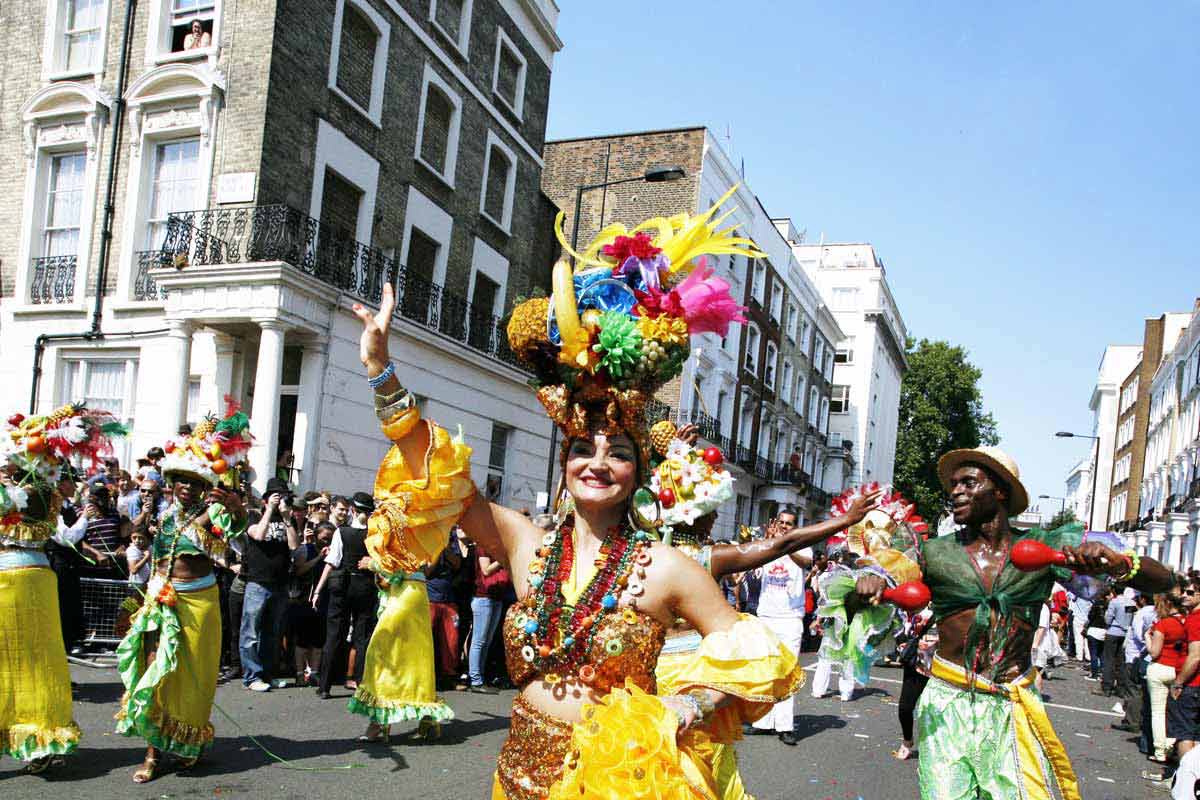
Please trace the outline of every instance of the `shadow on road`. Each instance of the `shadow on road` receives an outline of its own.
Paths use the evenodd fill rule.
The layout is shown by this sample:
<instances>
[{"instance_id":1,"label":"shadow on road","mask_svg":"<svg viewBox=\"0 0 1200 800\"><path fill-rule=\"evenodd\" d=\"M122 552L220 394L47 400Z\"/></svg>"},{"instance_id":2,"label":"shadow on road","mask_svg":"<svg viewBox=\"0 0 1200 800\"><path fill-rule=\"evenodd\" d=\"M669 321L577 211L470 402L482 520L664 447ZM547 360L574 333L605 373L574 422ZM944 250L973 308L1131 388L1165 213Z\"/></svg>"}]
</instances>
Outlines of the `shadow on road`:
<instances>
[{"instance_id":1,"label":"shadow on road","mask_svg":"<svg viewBox=\"0 0 1200 800\"><path fill-rule=\"evenodd\" d=\"M81 683L72 688L73 701L105 705L116 705L122 697L124 692L124 685L119 680L97 683Z\"/></svg>"},{"instance_id":2,"label":"shadow on road","mask_svg":"<svg viewBox=\"0 0 1200 800\"><path fill-rule=\"evenodd\" d=\"M801 715L794 718L794 732L797 738L801 740L821 733L828 730L845 728L847 724L843 718L835 715Z\"/></svg>"}]
</instances>

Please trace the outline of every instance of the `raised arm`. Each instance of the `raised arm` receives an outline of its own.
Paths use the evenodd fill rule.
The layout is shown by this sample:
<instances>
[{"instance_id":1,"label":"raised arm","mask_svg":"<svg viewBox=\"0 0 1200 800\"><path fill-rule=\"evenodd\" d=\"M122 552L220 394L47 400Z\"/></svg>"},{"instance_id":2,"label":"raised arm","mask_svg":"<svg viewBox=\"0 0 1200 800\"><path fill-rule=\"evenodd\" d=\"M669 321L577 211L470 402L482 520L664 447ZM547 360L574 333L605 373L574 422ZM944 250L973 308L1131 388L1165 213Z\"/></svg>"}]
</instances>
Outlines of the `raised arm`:
<instances>
[{"instance_id":1,"label":"raised arm","mask_svg":"<svg viewBox=\"0 0 1200 800\"><path fill-rule=\"evenodd\" d=\"M711 571L715 577L757 568L786 555L792 555L805 548L824 541L833 535L860 522L875 505L883 491L857 497L845 515L795 530L787 534L764 540L739 544L725 543L714 545L711 556Z\"/></svg>"}]
</instances>

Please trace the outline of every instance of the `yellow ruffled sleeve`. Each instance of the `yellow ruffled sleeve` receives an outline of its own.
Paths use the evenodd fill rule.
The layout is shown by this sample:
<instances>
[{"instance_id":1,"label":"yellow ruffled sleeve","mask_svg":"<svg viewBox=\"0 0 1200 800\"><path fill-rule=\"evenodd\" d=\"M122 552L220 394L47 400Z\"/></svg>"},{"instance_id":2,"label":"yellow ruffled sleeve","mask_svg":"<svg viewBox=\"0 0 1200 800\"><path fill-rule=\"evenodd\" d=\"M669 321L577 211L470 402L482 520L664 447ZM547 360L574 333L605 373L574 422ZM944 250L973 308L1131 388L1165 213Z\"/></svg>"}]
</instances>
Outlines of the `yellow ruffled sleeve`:
<instances>
[{"instance_id":1,"label":"yellow ruffled sleeve","mask_svg":"<svg viewBox=\"0 0 1200 800\"><path fill-rule=\"evenodd\" d=\"M732 701L720 707L702 726L717 742L728 743L741 737L741 724L759 719L777 702L795 693L804 685L804 673L795 656L762 621L751 615L742 614L737 622L728 630L711 633L703 638L699 647L679 672L675 692L682 693L693 688L708 688L728 695Z\"/></svg>"},{"instance_id":2,"label":"yellow ruffled sleeve","mask_svg":"<svg viewBox=\"0 0 1200 800\"><path fill-rule=\"evenodd\" d=\"M374 490L376 509L368 521L368 536L365 543L376 568L385 575L414 572L435 561L448 542L451 529L463 515L475 496L476 488L470 476L471 447L432 422L421 421L429 427L429 446L425 455L424 478L417 478L398 447L393 445L381 463L376 478ZM398 418L383 422L384 433L396 441ZM406 432L415 427L408 423Z\"/></svg>"}]
</instances>

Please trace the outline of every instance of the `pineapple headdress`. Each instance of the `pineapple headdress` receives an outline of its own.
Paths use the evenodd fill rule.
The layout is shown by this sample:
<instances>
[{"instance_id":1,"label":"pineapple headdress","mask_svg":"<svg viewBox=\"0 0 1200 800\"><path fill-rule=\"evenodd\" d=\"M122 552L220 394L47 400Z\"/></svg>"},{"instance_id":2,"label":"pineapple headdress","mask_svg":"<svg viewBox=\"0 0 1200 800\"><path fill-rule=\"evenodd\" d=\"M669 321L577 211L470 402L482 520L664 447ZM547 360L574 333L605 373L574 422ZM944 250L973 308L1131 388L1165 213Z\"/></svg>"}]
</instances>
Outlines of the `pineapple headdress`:
<instances>
[{"instance_id":1,"label":"pineapple headdress","mask_svg":"<svg viewBox=\"0 0 1200 800\"><path fill-rule=\"evenodd\" d=\"M553 267L553 296L526 301L515 308L508 326L509 343L515 354L534 372L539 399L564 434L564 442L596 432L628 434L640 448L643 468L649 467L650 448L642 410L658 388L679 374L690 352L690 336L710 331L725 336L731 322L744 321L741 308L729 294L729 284L702 263L707 255L739 254L754 258L762 255L749 239L735 236L732 228L719 229L730 212L716 218L717 209L734 193L734 187L704 214L652 218L629 230L622 224L610 224L580 253L568 245L562 226L566 215L560 212L555 224L558 241L575 262L574 269L563 259Z\"/></svg>"},{"instance_id":2,"label":"pineapple headdress","mask_svg":"<svg viewBox=\"0 0 1200 800\"><path fill-rule=\"evenodd\" d=\"M196 426L191 435L169 440L164 445L164 457L159 465L164 477L185 476L201 480L211 487L221 484L231 487L238 485L253 438L249 431L249 419L230 398L226 397L227 408L225 417L220 419L210 413Z\"/></svg>"}]
</instances>

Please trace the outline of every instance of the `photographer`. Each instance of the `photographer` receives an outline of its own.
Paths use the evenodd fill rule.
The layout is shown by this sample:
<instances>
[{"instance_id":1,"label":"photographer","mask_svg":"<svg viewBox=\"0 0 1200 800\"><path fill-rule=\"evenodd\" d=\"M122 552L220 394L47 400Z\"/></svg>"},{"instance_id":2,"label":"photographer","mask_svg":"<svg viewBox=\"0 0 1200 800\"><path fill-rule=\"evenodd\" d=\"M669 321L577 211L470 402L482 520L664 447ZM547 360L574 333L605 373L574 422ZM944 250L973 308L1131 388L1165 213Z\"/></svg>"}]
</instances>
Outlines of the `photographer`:
<instances>
[{"instance_id":1,"label":"photographer","mask_svg":"<svg viewBox=\"0 0 1200 800\"><path fill-rule=\"evenodd\" d=\"M266 504L260 518L248 527L242 561L241 575L245 582L245 591L240 634L240 651L244 685L252 691L265 692L270 690L279 654L283 621L287 606L287 584L290 572L292 553L300 544L300 539L292 522L290 512L293 496L287 484L276 477L268 481L265 492Z\"/></svg>"}]
</instances>

